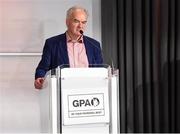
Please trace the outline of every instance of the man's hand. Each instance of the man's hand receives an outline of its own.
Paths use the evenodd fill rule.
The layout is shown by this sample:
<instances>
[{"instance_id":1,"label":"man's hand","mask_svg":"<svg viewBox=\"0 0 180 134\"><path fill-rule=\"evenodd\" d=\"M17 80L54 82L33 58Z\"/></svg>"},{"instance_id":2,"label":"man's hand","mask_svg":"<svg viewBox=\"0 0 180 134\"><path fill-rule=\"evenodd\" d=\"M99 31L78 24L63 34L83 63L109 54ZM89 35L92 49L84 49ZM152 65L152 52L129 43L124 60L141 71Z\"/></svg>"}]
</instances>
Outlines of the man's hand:
<instances>
[{"instance_id":1,"label":"man's hand","mask_svg":"<svg viewBox=\"0 0 180 134\"><path fill-rule=\"evenodd\" d=\"M45 78L38 78L34 81L34 85L36 89L42 89L43 88L43 84L45 80Z\"/></svg>"}]
</instances>

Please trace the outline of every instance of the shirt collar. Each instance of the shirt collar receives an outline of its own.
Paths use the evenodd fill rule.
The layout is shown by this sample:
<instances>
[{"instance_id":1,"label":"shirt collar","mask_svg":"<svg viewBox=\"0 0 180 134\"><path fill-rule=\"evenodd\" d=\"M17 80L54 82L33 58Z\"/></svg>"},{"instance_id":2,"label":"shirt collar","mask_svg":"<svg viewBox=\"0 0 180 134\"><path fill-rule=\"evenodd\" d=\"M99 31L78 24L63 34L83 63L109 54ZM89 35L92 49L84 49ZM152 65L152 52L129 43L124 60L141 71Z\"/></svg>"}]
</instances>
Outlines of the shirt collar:
<instances>
[{"instance_id":1,"label":"shirt collar","mask_svg":"<svg viewBox=\"0 0 180 134\"><path fill-rule=\"evenodd\" d=\"M82 36L77 40L72 40L69 34L66 32L66 36L68 44L69 42L78 43L83 43L83 36Z\"/></svg>"}]
</instances>

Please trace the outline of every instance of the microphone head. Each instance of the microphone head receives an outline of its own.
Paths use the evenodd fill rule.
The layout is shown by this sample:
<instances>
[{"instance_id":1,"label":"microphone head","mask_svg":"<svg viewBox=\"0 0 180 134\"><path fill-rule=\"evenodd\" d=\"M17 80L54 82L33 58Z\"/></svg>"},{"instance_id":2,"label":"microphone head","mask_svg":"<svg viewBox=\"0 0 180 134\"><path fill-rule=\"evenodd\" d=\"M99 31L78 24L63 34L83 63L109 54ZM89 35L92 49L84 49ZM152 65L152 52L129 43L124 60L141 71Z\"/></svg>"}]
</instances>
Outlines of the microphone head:
<instances>
[{"instance_id":1,"label":"microphone head","mask_svg":"<svg viewBox=\"0 0 180 134\"><path fill-rule=\"evenodd\" d=\"M79 33L83 35L83 31L82 30L78 31L81 32Z\"/></svg>"}]
</instances>

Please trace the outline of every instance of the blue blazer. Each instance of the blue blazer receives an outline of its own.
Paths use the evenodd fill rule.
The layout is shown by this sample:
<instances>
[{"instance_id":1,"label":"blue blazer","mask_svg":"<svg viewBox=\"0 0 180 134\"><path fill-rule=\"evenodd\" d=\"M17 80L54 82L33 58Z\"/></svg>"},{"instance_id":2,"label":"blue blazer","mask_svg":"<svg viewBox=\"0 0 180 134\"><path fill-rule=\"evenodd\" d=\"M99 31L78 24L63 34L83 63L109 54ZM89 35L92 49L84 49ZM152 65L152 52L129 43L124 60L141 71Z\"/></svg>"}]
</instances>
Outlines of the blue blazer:
<instances>
[{"instance_id":1,"label":"blue blazer","mask_svg":"<svg viewBox=\"0 0 180 134\"><path fill-rule=\"evenodd\" d=\"M65 34L58 35L50 38L46 40L43 50L42 57L36 69L35 75L35 79L40 77L44 77L47 71L54 69L59 66L62 65L69 65L69 60L68 56L66 38L66 34L64 33ZM100 43L93 39L89 37L85 36L83 36L83 40L85 45L87 57L88 59L89 65L102 64L103 62L102 53L100 45Z\"/></svg>"}]
</instances>

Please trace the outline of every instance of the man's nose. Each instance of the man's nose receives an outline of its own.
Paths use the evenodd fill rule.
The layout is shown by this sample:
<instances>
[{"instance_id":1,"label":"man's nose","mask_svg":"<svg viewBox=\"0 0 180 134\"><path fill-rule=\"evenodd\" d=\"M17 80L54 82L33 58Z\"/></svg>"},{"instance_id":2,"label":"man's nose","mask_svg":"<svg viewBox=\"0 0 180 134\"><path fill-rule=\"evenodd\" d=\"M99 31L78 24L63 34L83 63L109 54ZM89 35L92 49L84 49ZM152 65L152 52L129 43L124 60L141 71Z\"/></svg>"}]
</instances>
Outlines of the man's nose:
<instances>
[{"instance_id":1,"label":"man's nose","mask_svg":"<svg viewBox=\"0 0 180 134\"><path fill-rule=\"evenodd\" d=\"M82 28L83 27L83 23L81 22L79 22L79 27Z\"/></svg>"}]
</instances>

